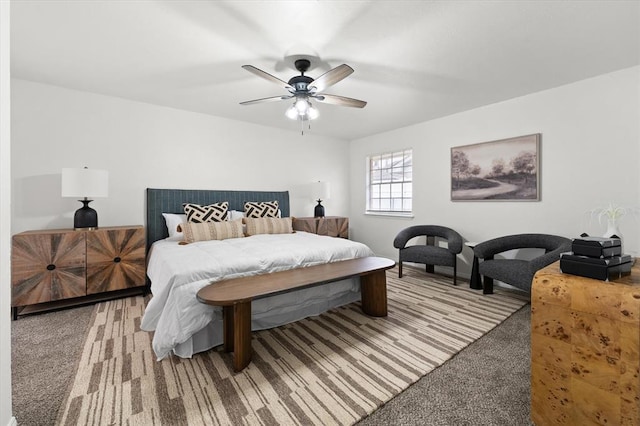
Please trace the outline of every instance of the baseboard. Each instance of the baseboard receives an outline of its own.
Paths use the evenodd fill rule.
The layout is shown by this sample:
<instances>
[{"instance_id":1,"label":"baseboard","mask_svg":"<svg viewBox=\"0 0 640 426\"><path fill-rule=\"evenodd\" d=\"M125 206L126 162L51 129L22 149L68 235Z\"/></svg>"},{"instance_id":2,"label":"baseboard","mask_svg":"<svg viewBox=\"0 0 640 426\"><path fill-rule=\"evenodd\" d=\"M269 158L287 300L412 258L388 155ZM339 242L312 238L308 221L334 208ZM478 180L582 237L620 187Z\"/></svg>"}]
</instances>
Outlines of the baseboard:
<instances>
[{"instance_id":1,"label":"baseboard","mask_svg":"<svg viewBox=\"0 0 640 426\"><path fill-rule=\"evenodd\" d=\"M11 417L7 426L16 426L18 425L17 421L15 417Z\"/></svg>"}]
</instances>

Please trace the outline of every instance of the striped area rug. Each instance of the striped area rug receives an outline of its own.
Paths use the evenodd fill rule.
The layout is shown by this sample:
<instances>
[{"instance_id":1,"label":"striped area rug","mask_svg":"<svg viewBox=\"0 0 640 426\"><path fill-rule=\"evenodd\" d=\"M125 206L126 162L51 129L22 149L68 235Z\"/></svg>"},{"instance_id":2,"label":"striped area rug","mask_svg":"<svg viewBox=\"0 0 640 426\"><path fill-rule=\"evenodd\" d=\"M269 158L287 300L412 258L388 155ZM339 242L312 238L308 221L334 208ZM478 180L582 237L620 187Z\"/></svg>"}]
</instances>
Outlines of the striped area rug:
<instances>
[{"instance_id":1,"label":"striped area rug","mask_svg":"<svg viewBox=\"0 0 640 426\"><path fill-rule=\"evenodd\" d=\"M463 284L454 288L449 279L406 268L406 275L398 280L396 268L388 272L388 292L389 314L385 319L365 316L356 303L285 326L253 333L252 344L254 352L251 364L240 373L233 373L230 356L215 349L186 360L174 357L157 362L151 348L151 334L140 330L139 326L144 307L143 297L136 297L106 302L97 305L75 378L58 416L58 424L71 425L190 425L291 424L310 425L353 424L373 411L500 323L528 302L516 294L497 289L495 295L483 295Z\"/></svg>"}]
</instances>

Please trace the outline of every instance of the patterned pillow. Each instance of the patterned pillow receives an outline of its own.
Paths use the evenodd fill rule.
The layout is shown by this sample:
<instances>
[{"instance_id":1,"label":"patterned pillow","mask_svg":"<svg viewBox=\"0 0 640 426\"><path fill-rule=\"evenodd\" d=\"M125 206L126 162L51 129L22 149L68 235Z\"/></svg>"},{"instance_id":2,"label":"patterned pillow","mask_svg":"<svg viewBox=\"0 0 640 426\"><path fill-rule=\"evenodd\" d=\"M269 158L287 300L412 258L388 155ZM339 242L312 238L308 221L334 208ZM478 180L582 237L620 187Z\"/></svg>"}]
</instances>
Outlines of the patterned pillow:
<instances>
[{"instance_id":1,"label":"patterned pillow","mask_svg":"<svg viewBox=\"0 0 640 426\"><path fill-rule=\"evenodd\" d=\"M211 204L206 206L202 206L197 204L187 203L183 204L184 211L187 216L187 221L195 223L214 222L219 222L227 220L228 202L224 202Z\"/></svg>"},{"instance_id":2,"label":"patterned pillow","mask_svg":"<svg viewBox=\"0 0 640 426\"><path fill-rule=\"evenodd\" d=\"M246 226L245 234L249 236L260 234L282 234L293 233L292 220L290 217L282 218L247 218L243 219Z\"/></svg>"},{"instance_id":3,"label":"patterned pillow","mask_svg":"<svg viewBox=\"0 0 640 426\"><path fill-rule=\"evenodd\" d=\"M277 200L273 201L267 202L244 202L244 209L245 217L251 218L272 217L274 218L278 216L279 205Z\"/></svg>"},{"instance_id":4,"label":"patterned pillow","mask_svg":"<svg viewBox=\"0 0 640 426\"><path fill-rule=\"evenodd\" d=\"M213 222L196 223L192 222L183 223L182 225L184 237L184 243L192 243L198 241L221 240L233 238L239 238L244 237L242 220L237 220L235 221Z\"/></svg>"}]
</instances>

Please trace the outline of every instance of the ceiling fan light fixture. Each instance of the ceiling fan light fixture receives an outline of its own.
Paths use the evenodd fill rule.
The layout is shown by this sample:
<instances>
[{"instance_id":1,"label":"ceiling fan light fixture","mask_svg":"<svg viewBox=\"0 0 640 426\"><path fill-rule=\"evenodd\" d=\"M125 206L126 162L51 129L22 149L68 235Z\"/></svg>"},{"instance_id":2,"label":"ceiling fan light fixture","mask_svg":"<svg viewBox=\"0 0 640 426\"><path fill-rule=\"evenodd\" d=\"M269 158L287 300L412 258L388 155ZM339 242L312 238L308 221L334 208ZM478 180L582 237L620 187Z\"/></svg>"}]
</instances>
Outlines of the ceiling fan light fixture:
<instances>
[{"instance_id":1,"label":"ceiling fan light fixture","mask_svg":"<svg viewBox=\"0 0 640 426\"><path fill-rule=\"evenodd\" d=\"M304 97L298 97L294 103L285 112L285 114L289 119L306 121L315 119L319 116L319 112L317 108L312 105L308 98Z\"/></svg>"},{"instance_id":2,"label":"ceiling fan light fixture","mask_svg":"<svg viewBox=\"0 0 640 426\"><path fill-rule=\"evenodd\" d=\"M294 105L300 115L305 115L310 107L310 103L306 97L298 97Z\"/></svg>"},{"instance_id":3,"label":"ceiling fan light fixture","mask_svg":"<svg viewBox=\"0 0 640 426\"><path fill-rule=\"evenodd\" d=\"M315 107L310 103L309 104L309 108L307 112L308 118L309 120L313 120L319 117L319 112L317 108Z\"/></svg>"},{"instance_id":4,"label":"ceiling fan light fixture","mask_svg":"<svg viewBox=\"0 0 640 426\"><path fill-rule=\"evenodd\" d=\"M297 120L299 116L299 113L295 106L295 105L296 104L292 105L287 109L285 113L286 117L293 120Z\"/></svg>"}]
</instances>

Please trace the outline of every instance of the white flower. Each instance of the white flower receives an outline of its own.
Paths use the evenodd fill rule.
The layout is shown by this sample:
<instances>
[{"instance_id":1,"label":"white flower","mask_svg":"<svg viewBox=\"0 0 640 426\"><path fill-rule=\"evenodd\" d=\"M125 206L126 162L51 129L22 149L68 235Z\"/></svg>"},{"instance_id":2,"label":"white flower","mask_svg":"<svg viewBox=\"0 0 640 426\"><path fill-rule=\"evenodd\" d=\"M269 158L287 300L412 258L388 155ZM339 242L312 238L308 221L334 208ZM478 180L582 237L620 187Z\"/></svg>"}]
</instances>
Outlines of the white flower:
<instances>
[{"instance_id":1,"label":"white flower","mask_svg":"<svg viewBox=\"0 0 640 426\"><path fill-rule=\"evenodd\" d=\"M607 206L603 208L596 208L591 210L590 213L591 217L597 216L599 224L603 222L601 221L606 218L607 221L618 222L621 218L630 213L636 213L640 212L640 210L635 208L629 208L617 205L613 202L609 202Z\"/></svg>"}]
</instances>

